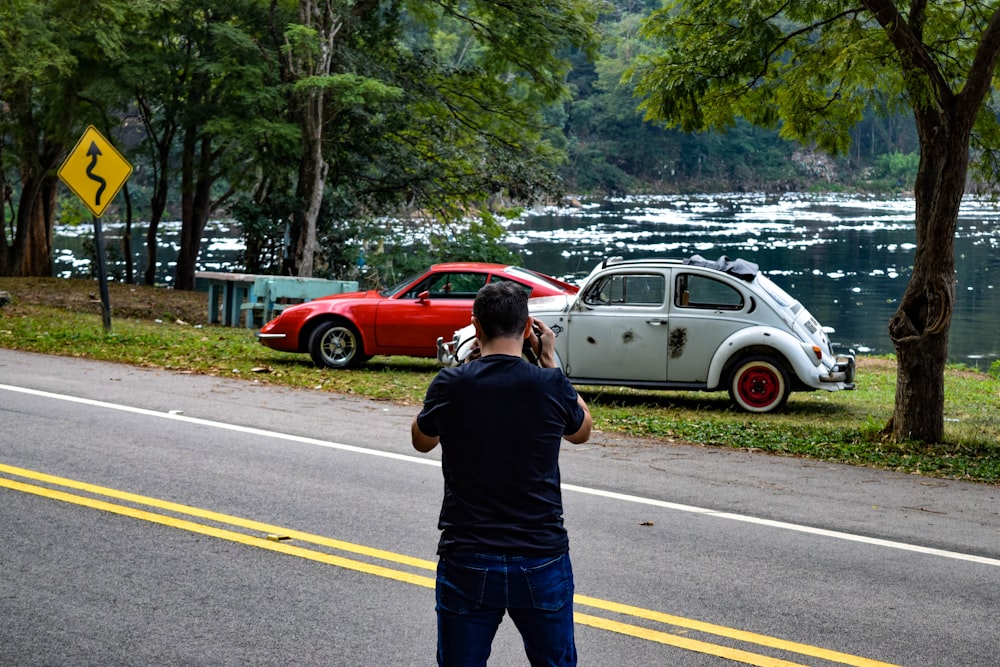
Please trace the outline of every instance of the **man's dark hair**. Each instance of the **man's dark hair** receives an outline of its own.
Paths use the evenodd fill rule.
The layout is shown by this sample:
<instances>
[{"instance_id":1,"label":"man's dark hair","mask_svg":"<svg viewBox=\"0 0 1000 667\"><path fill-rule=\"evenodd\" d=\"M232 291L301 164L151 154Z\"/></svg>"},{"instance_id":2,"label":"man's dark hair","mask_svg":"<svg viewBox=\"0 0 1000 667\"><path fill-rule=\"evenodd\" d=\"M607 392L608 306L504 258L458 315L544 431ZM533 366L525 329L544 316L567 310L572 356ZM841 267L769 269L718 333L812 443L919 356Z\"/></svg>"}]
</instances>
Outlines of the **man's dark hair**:
<instances>
[{"instance_id":1,"label":"man's dark hair","mask_svg":"<svg viewBox=\"0 0 1000 667\"><path fill-rule=\"evenodd\" d=\"M479 290L473 305L473 314L478 319L484 338L491 339L502 337L521 337L528 319L527 293L523 287L511 281L501 281L485 285Z\"/></svg>"}]
</instances>

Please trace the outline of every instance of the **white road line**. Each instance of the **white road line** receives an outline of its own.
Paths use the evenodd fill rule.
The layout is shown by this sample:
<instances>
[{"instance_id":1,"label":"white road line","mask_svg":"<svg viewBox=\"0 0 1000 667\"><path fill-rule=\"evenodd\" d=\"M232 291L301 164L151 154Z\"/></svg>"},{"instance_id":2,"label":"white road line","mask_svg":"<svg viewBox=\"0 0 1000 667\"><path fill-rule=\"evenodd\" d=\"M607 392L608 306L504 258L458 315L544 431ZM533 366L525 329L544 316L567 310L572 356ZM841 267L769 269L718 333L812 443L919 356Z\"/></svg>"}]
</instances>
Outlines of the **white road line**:
<instances>
[{"instance_id":1,"label":"white road line","mask_svg":"<svg viewBox=\"0 0 1000 667\"><path fill-rule=\"evenodd\" d=\"M567 491L682 512L691 513L802 533L976 563L1000 567L1000 559L990 558L819 528L715 510L587 487L563 483L562 488ZM412 463L440 467L440 462L432 459L371 449L323 440L203 419L174 413L164 412L8 385L0 384L0 390L4 390L80 404L189 423L214 428L255 435Z\"/></svg>"},{"instance_id":2,"label":"white road line","mask_svg":"<svg viewBox=\"0 0 1000 667\"><path fill-rule=\"evenodd\" d=\"M819 528L703 508L625 494L563 484L562 489L593 495L684 512L698 514L747 523L849 541L960 560L995 566L1000 566L1000 559L996 559L933 548Z\"/></svg>"},{"instance_id":3,"label":"white road line","mask_svg":"<svg viewBox=\"0 0 1000 667\"><path fill-rule=\"evenodd\" d=\"M107 402L0 384L0 389L85 405L200 425L230 431L249 434L363 454L440 467L440 462L414 456L398 454L289 434L192 417L177 413L158 411Z\"/></svg>"}]
</instances>

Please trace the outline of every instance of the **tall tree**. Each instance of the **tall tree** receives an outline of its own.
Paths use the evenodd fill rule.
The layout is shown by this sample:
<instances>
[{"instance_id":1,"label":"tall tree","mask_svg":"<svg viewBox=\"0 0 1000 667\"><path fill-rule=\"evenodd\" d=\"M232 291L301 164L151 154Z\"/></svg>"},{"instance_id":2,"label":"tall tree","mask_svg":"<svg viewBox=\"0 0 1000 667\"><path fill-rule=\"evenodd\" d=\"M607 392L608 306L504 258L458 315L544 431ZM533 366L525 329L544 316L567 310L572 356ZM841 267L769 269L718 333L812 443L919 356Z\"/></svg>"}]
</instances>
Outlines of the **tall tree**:
<instances>
[{"instance_id":1,"label":"tall tree","mask_svg":"<svg viewBox=\"0 0 1000 667\"><path fill-rule=\"evenodd\" d=\"M780 128L780 135L841 153L847 149L853 129L871 100L880 100L889 111L908 106L912 111L919 135L920 163L914 187L916 246L912 277L888 326L898 364L895 410L886 430L897 440L939 442L944 434L944 373L955 294L954 236L970 163L970 145L976 145L980 165L993 166L1000 143L1000 129L991 94L1000 47L1000 12L995 3L970 0L945 3L914 0L907 5L887 0L789 2L785 0L675 0L647 18L643 33L659 47L656 53L641 60L633 70L647 117L689 131L729 128L738 116L760 126Z\"/></svg>"},{"instance_id":2,"label":"tall tree","mask_svg":"<svg viewBox=\"0 0 1000 667\"><path fill-rule=\"evenodd\" d=\"M290 138L288 125L283 116L284 106L275 51L267 51L265 37L270 26L267 0L181 0L176 9L165 14L162 26L170 26L164 38L167 48L179 51L183 65L173 70L178 78L161 91L184 103L173 108L177 119L160 116L163 129L176 120L179 155L181 219L182 227L174 284L175 289L195 289L194 275L204 230L211 215L226 203L238 190L252 186L259 173L256 159L269 142Z\"/></svg>"},{"instance_id":3,"label":"tall tree","mask_svg":"<svg viewBox=\"0 0 1000 667\"><path fill-rule=\"evenodd\" d=\"M300 157L297 184L297 195L303 204L293 223L296 234L294 254L287 268L304 277L312 276L318 245L318 223L327 187L331 161L334 151L329 146L340 143L330 133L342 123L340 117L354 107L377 107L383 98L398 96L399 91L377 79L360 75L350 61L359 59L350 55L351 46L364 49L365 45L357 43L355 34L361 24L378 16L382 9L377 2L346 2L335 0L299 0L298 22L288 25L283 34L282 63L283 80L291 84L291 116L297 123L300 133Z\"/></svg>"},{"instance_id":4,"label":"tall tree","mask_svg":"<svg viewBox=\"0 0 1000 667\"><path fill-rule=\"evenodd\" d=\"M117 72L117 84L123 95L128 95L133 101L144 132L142 149L145 154L143 161L153 171L148 180L151 186L146 236L146 264L143 276L144 285L154 285L157 277L158 253L157 238L160 224L167 209L172 175L172 161L175 156L175 141L185 100L184 72L188 66L190 58L176 30L177 23L173 11L173 3L165 3L151 16L149 21L130 32L127 37L126 47L129 57Z\"/></svg>"},{"instance_id":5,"label":"tall tree","mask_svg":"<svg viewBox=\"0 0 1000 667\"><path fill-rule=\"evenodd\" d=\"M302 140L302 156L299 181L299 193L305 205L301 217L300 231L295 253L298 275L308 277L313 276L313 264L317 246L317 227L329 166L323 155L327 87L331 83L337 35L343 27L347 8L338 7L330 0L299 0L299 23L286 32L287 44L283 54L286 73L298 79L295 93Z\"/></svg>"},{"instance_id":6,"label":"tall tree","mask_svg":"<svg viewBox=\"0 0 1000 667\"><path fill-rule=\"evenodd\" d=\"M568 50L574 46L588 50L595 42L597 3L593 0L561 0L540 5L529 0L456 2L452 0L336 3L331 0L300 0L300 23L287 31L286 67L293 80L303 144L298 189L306 212L292 229L297 254L291 272L308 275L316 248L311 223L324 192L333 191L359 215L378 215L402 204L434 213L438 219L457 219L501 193L528 200L545 184L552 185L556 151L542 138L543 110L564 93Z\"/></svg>"}]
</instances>

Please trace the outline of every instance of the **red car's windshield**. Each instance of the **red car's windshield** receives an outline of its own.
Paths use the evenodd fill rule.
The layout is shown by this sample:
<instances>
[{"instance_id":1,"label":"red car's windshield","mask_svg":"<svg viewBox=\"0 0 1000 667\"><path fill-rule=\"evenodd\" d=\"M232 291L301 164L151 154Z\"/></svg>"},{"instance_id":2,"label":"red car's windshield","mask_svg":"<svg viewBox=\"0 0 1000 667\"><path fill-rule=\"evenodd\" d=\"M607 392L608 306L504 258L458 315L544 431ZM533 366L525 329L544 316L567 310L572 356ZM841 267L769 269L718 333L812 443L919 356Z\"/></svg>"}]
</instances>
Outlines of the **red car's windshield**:
<instances>
[{"instance_id":1,"label":"red car's windshield","mask_svg":"<svg viewBox=\"0 0 1000 667\"><path fill-rule=\"evenodd\" d=\"M384 289L379 292L382 297L392 297L404 289L408 286L422 274L414 273L402 281L388 288Z\"/></svg>"}]
</instances>

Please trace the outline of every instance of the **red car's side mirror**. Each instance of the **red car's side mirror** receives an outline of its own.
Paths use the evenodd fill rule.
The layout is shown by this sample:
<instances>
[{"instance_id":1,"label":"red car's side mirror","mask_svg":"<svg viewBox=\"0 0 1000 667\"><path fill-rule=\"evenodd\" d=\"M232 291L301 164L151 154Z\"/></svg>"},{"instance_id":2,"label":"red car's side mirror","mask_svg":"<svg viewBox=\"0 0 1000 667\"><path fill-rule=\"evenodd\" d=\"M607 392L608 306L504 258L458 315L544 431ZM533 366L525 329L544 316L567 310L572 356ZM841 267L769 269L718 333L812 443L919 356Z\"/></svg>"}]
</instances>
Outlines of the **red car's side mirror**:
<instances>
[{"instance_id":1,"label":"red car's side mirror","mask_svg":"<svg viewBox=\"0 0 1000 667\"><path fill-rule=\"evenodd\" d=\"M425 300L429 299L430 295L429 291L424 291L420 292L417 297L417 300L420 302L427 301Z\"/></svg>"}]
</instances>

